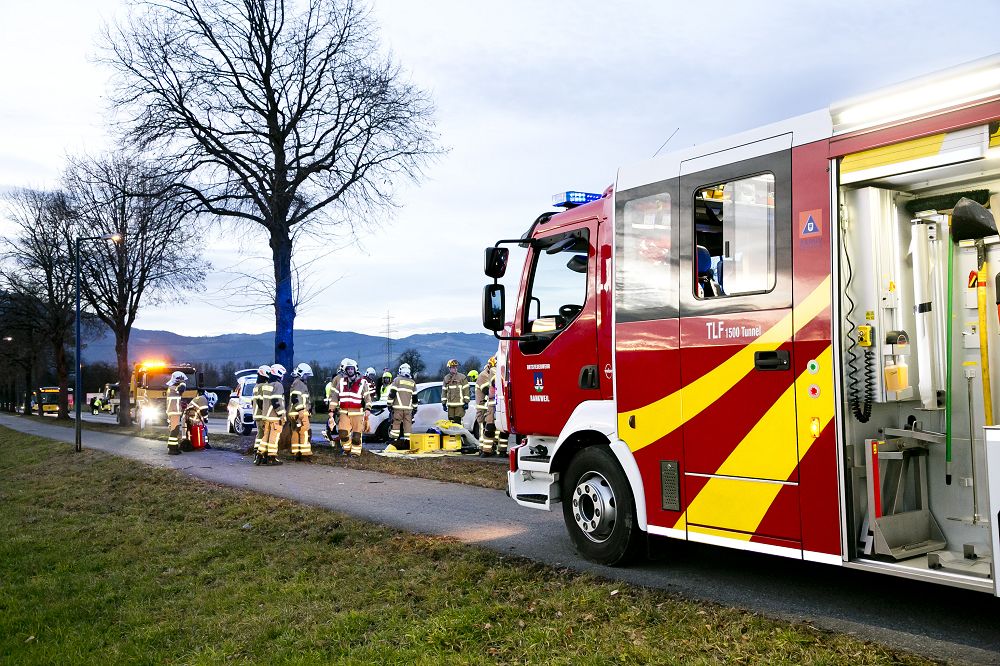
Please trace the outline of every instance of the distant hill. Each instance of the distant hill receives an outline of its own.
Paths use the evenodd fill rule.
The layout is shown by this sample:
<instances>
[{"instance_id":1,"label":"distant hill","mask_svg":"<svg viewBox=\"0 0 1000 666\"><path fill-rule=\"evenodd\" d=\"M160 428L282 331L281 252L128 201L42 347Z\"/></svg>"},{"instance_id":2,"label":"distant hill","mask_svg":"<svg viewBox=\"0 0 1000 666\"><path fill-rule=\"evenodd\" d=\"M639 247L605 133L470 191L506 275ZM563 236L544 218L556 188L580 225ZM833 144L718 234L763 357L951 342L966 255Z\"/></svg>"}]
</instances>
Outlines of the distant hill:
<instances>
[{"instance_id":1,"label":"distant hill","mask_svg":"<svg viewBox=\"0 0 1000 666\"><path fill-rule=\"evenodd\" d=\"M231 334L209 337L184 336L165 331L133 329L129 344L130 357L134 361L146 358L166 358L176 362L189 362L195 365L210 363L218 365L229 362L240 364L247 362L252 366L273 362L273 333L249 334ZM294 338L296 362L317 361L331 366L345 357L356 358L363 368L370 365L380 371L385 365L385 338L348 332L313 330L297 330ZM393 361L404 349L417 348L430 371L436 371L440 364L450 358L464 359L475 355L484 361L497 351L497 342L491 334L445 333L419 334L392 340ZM115 363L114 336L109 333L88 343L83 356L87 362Z\"/></svg>"}]
</instances>

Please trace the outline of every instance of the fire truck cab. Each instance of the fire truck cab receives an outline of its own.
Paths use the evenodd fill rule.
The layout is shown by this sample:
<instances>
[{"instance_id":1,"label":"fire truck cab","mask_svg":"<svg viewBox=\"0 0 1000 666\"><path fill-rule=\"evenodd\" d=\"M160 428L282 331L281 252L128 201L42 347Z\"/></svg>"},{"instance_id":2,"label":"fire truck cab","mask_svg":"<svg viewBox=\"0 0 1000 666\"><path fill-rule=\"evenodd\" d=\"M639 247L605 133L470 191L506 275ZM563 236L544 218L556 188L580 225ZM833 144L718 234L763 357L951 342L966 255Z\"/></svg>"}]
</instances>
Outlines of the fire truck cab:
<instances>
[{"instance_id":1,"label":"fire truck cab","mask_svg":"<svg viewBox=\"0 0 1000 666\"><path fill-rule=\"evenodd\" d=\"M658 535L996 592L992 561L1000 517L1000 430L993 429L990 371L1000 367L1000 322L990 265L1000 268L1000 241L993 218L1000 210L1000 56L994 56L768 126L622 168L603 194L567 193L556 202L567 210L541 215L521 239L502 240L487 250L483 324L501 339L502 427L518 436L511 450L507 492L519 505L548 510L559 505L574 545L586 557L605 564L623 563L642 552L646 535ZM514 243L528 249L509 323L502 278Z\"/></svg>"}]
</instances>

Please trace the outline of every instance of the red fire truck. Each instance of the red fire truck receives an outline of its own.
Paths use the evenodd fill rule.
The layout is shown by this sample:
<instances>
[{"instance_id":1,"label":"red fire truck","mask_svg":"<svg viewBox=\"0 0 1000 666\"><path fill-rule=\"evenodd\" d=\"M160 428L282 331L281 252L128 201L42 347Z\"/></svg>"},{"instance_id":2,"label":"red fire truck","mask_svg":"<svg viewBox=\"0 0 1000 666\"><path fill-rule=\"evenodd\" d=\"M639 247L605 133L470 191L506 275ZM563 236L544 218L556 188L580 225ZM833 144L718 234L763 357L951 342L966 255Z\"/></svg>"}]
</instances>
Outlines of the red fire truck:
<instances>
[{"instance_id":1,"label":"red fire truck","mask_svg":"<svg viewBox=\"0 0 1000 666\"><path fill-rule=\"evenodd\" d=\"M1000 368L1000 321L982 307L995 282L987 267L1000 265L1000 243L990 211L1000 210L1000 56L995 56L771 125L619 169L614 185L601 194L567 193L555 203L566 210L541 214L521 238L500 241L487 250L483 324L501 339L499 426L513 433L507 493L524 508L561 509L573 543L584 556L605 564L622 564L642 551L648 534L694 541L996 592L992 561L1000 516L1000 431L992 430L990 368ZM512 244L527 248L520 284L507 322L503 278Z\"/></svg>"}]
</instances>

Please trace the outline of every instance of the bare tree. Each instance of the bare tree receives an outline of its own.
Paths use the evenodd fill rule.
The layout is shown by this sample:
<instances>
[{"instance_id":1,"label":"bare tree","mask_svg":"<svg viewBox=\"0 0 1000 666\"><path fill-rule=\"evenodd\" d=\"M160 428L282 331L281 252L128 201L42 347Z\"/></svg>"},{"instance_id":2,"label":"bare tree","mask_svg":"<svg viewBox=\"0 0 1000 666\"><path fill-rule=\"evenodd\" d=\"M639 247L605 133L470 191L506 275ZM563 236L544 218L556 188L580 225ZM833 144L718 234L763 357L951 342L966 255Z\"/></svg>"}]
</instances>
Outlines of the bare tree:
<instances>
[{"instance_id":1,"label":"bare tree","mask_svg":"<svg viewBox=\"0 0 1000 666\"><path fill-rule=\"evenodd\" d=\"M125 23L105 32L104 59L114 70L111 100L120 115L125 138L141 149L159 154L186 176L181 186L203 212L260 227L268 234L274 273L275 360L291 367L295 310L292 268L293 239L312 223L320 222L325 234L341 228L349 231L393 204L393 186L399 178L418 180L428 159L439 152L434 132L432 104L427 94L405 80L399 65L380 54L375 27L365 6L353 0L304 0L301 12L287 11L285 0L151 0L137 4L141 11Z\"/></svg>"},{"instance_id":2,"label":"bare tree","mask_svg":"<svg viewBox=\"0 0 1000 666\"><path fill-rule=\"evenodd\" d=\"M7 385L6 392L7 409L13 411L16 403L22 405L25 414L29 414L32 391L38 387L36 380L39 374L39 367L46 357L45 350L47 344L40 328L40 320L36 315L41 309L37 298L32 295L0 290L0 360L11 370L5 377ZM19 393L17 389L19 384L23 390Z\"/></svg>"},{"instance_id":3,"label":"bare tree","mask_svg":"<svg viewBox=\"0 0 1000 666\"><path fill-rule=\"evenodd\" d=\"M411 370L411 375L415 380L423 373L426 368L426 364L418 350L414 348L408 348L402 352L396 360L394 370L404 363L410 364Z\"/></svg>"},{"instance_id":4,"label":"bare tree","mask_svg":"<svg viewBox=\"0 0 1000 666\"><path fill-rule=\"evenodd\" d=\"M131 372L128 351L130 333L141 305L173 300L179 301L203 283L206 266L200 258L202 248L181 202L170 196L169 181L154 167L135 158L120 156L72 159L63 177L81 225L91 235L120 234L121 242L99 246L81 255L82 276L81 291L88 304L114 335L120 398L119 423L128 425L131 419L129 387Z\"/></svg>"},{"instance_id":5,"label":"bare tree","mask_svg":"<svg viewBox=\"0 0 1000 666\"><path fill-rule=\"evenodd\" d=\"M3 265L0 269L0 288L16 296L21 308L20 316L34 321L33 329L48 343L52 353L59 389L59 419L68 418L69 357L66 347L72 342L75 317L74 260L71 239L75 225L72 211L65 193L18 189L7 194L9 218L16 228L16 235L2 240Z\"/></svg>"}]
</instances>

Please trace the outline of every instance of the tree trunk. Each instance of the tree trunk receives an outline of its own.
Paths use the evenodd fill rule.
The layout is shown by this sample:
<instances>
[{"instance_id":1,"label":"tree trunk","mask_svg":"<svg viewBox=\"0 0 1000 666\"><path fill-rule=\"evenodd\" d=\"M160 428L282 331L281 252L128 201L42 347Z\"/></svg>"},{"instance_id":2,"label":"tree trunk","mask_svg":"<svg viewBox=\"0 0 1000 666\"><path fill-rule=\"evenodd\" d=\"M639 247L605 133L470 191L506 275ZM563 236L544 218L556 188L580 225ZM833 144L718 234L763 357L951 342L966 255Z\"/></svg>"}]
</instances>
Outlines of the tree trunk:
<instances>
[{"instance_id":1,"label":"tree trunk","mask_svg":"<svg viewBox=\"0 0 1000 666\"><path fill-rule=\"evenodd\" d=\"M293 359L293 342L295 311L291 269L292 242L287 230L283 229L272 229L270 245L272 249L275 283L276 287L274 304L276 328L275 333L275 361L290 369Z\"/></svg>"},{"instance_id":2,"label":"tree trunk","mask_svg":"<svg viewBox=\"0 0 1000 666\"><path fill-rule=\"evenodd\" d=\"M31 361L25 368L25 373L24 377L25 381L25 388L23 408L23 414L28 415L32 415L33 412L31 408L32 384L32 369L34 362L33 358Z\"/></svg>"},{"instance_id":3,"label":"tree trunk","mask_svg":"<svg viewBox=\"0 0 1000 666\"><path fill-rule=\"evenodd\" d=\"M118 395L119 400L118 423L124 426L131 425L131 411L130 394L131 368L129 364L128 355L129 329L123 326L115 329L115 344L118 382L119 386Z\"/></svg>"},{"instance_id":4,"label":"tree trunk","mask_svg":"<svg viewBox=\"0 0 1000 666\"><path fill-rule=\"evenodd\" d=\"M69 419L68 400L69 393L68 366L68 359L63 341L59 340L58 342L53 344L53 348L55 361L55 367L59 390L58 399L58 419ZM75 401L81 398L78 396L74 396ZM41 396L39 396L39 402L41 402Z\"/></svg>"}]
</instances>

